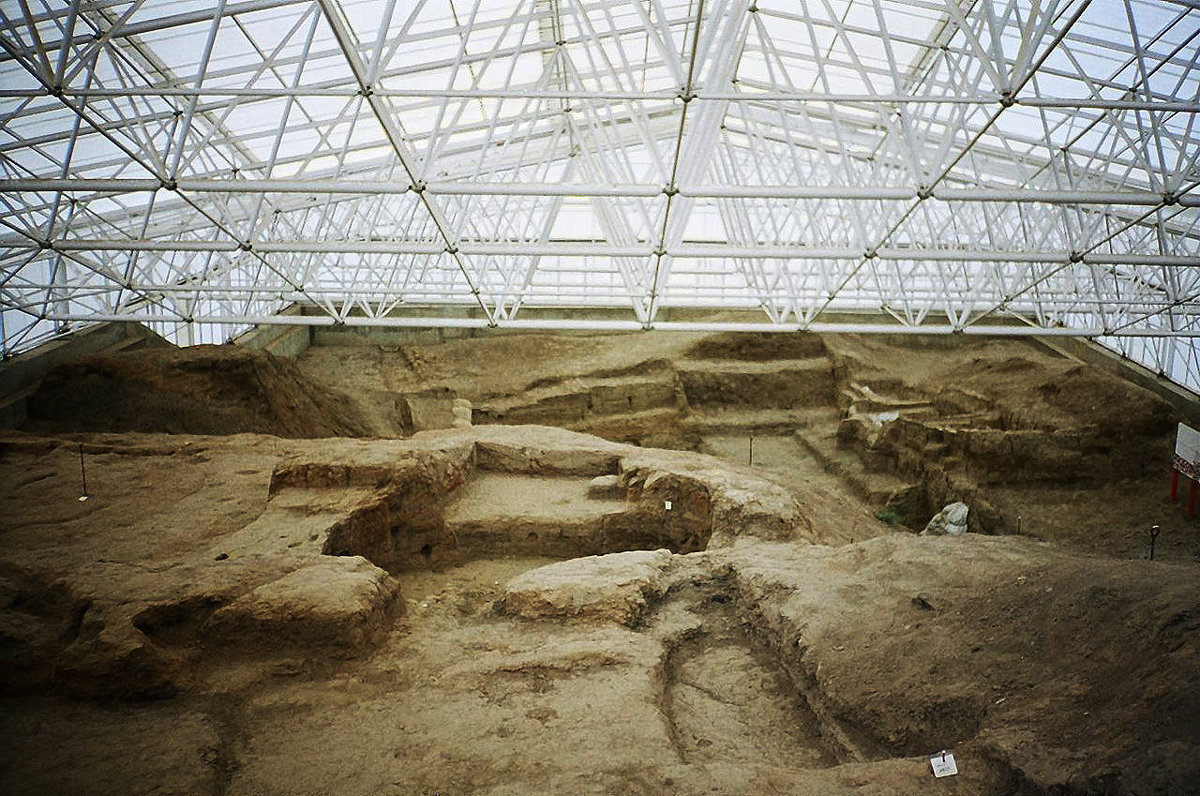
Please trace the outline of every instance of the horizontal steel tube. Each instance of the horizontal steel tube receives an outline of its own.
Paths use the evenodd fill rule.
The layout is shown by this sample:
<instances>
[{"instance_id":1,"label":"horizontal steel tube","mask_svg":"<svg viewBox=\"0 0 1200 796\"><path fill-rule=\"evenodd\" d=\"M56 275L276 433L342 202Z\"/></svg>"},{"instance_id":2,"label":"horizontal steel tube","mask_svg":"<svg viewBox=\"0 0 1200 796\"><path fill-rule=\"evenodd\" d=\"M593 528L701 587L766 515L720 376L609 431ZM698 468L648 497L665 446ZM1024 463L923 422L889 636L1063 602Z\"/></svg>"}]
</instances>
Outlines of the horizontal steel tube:
<instances>
[{"instance_id":1,"label":"horizontal steel tube","mask_svg":"<svg viewBox=\"0 0 1200 796\"><path fill-rule=\"evenodd\" d=\"M492 325L486 319L430 317L389 317L375 318L352 316L339 320L329 316L214 316L189 319L145 314L103 314L91 315L47 313L39 316L47 320L71 322L135 321L146 323L187 323L233 325L268 325L424 328L489 328L528 330L632 331L647 330L706 332L744 331L749 332L797 332L937 335L960 334L972 336L1067 337L1166 337L1199 338L1200 330L1126 329L1113 333L1094 327L1072 329L1059 327L973 325L960 328L944 324L907 326L899 324L814 322L806 325L797 324L718 322L684 322L662 321L644 324L635 320L561 319L522 319L498 320Z\"/></svg>"},{"instance_id":2,"label":"horizontal steel tube","mask_svg":"<svg viewBox=\"0 0 1200 796\"><path fill-rule=\"evenodd\" d=\"M649 246L616 246L600 243L462 243L456 249L463 255L486 255L648 258L655 255ZM665 254L677 258L756 258L802 260L859 260L865 253L851 248L832 248L773 246L746 246L695 243L676 246ZM252 251L266 253L391 254L437 255L447 252L444 245L430 241L337 241L309 240L253 242ZM873 256L888 261L1031 263L1060 263L1072 257L1068 252L1040 252L934 249L880 248ZM61 251L125 251L236 252L241 245L233 241L188 241L77 239L55 241L52 248ZM1082 255L1080 262L1086 264L1200 267L1200 256L1144 254L1140 253L1118 254L1099 252ZM0 245L34 248L35 243L12 241Z\"/></svg>"},{"instance_id":3,"label":"horizontal steel tube","mask_svg":"<svg viewBox=\"0 0 1200 796\"><path fill-rule=\"evenodd\" d=\"M328 297L339 302L348 297L356 301L385 303L399 299L405 304L424 303L447 295L452 286L397 287L390 289L373 289L365 287L322 287L306 286L303 294L289 285L259 284L242 286L193 284L185 285L104 282L80 286L44 283L22 283L16 287L11 284L6 288L10 296L24 296L27 304L19 305L10 300L2 306L13 308L39 306L46 302L46 291L71 289L73 296L99 296L127 289L143 294L185 295L209 302L240 301L256 297L301 303L314 297ZM1161 307L1160 300L1136 296L1117 298L1111 296L1012 298L993 291L973 297L975 305L991 305L1006 301L1014 311L1036 307L1099 307L1104 308L1131 307L1140 312L1152 311ZM595 303L611 300L618 303L628 300L628 293L612 291L607 292L595 285L573 282L559 282L525 294L526 301L543 301L558 298L574 298ZM762 298L742 284L732 286L716 285L675 288L663 293L676 298L712 294L754 304ZM915 289L910 286L896 301L899 309L911 302L945 302L945 294L929 289ZM789 296L771 292L770 298L795 299L803 305L822 302L825 294L814 288ZM1183 304L1171 310L1176 317L1200 316L1200 304ZM588 274L585 269L566 271L571 274Z\"/></svg>"},{"instance_id":4,"label":"horizontal steel tube","mask_svg":"<svg viewBox=\"0 0 1200 796\"><path fill-rule=\"evenodd\" d=\"M394 181L319 179L181 179L175 184L179 191L195 193L277 193L382 195L407 193L414 190L408 183ZM422 188L434 195L459 195L617 197L653 198L668 193L670 187L648 184L484 182L470 181L432 181ZM678 185L678 194L691 198L909 200L917 197L918 189L901 186L839 186L711 185ZM1055 204L1098 204L1154 206L1164 202L1162 193L1140 190L1118 191L1065 191L977 188L938 188L931 197L943 201L1004 202ZM133 193L158 191L164 185L153 179L70 179L47 178L0 180L0 193L54 192ZM1183 206L1200 206L1200 195L1186 194L1175 199Z\"/></svg>"},{"instance_id":5,"label":"horizontal steel tube","mask_svg":"<svg viewBox=\"0 0 1200 796\"><path fill-rule=\"evenodd\" d=\"M705 91L701 89L694 92L692 100L726 102L877 104L891 105L952 104L987 105L999 103L1002 96L991 92L969 95L882 94L760 91ZM538 99L607 102L646 102L679 100L679 91L564 91L515 87L507 89L374 89L373 96L401 99ZM353 98L360 90L348 83L343 87L253 88L222 86L194 88L173 86L112 88L64 88L63 95L75 98L173 97L231 97L255 99L322 97ZM1186 100L1151 100L1060 97L1025 97L1015 99L1014 104L1029 107L1068 109L1123 110L1187 113L1200 113L1200 104ZM0 98L21 98L46 96L44 88L22 89L0 89ZM11 56L0 52L0 63ZM118 36L129 35L123 31Z\"/></svg>"}]
</instances>

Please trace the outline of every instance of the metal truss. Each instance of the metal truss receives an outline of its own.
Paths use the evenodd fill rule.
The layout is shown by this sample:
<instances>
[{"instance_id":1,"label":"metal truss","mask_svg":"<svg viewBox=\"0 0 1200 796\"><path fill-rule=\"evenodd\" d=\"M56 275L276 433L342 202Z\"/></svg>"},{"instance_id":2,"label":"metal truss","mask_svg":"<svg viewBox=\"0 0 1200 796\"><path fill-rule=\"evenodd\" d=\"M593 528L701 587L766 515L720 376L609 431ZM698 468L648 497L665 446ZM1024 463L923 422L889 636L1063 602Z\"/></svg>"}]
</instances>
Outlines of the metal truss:
<instances>
[{"instance_id":1,"label":"metal truss","mask_svg":"<svg viewBox=\"0 0 1200 796\"><path fill-rule=\"evenodd\" d=\"M761 320L722 327L981 334L1064 334L1093 337L1194 390L1200 385L1200 8L1191 0L618 0L221 0L205 5L149 0L0 0L0 338L6 355L85 322L140 319L182 343L222 340L253 323L472 325L521 328L699 328L670 319L676 308L753 310ZM567 323L540 309L595 308Z\"/></svg>"}]
</instances>

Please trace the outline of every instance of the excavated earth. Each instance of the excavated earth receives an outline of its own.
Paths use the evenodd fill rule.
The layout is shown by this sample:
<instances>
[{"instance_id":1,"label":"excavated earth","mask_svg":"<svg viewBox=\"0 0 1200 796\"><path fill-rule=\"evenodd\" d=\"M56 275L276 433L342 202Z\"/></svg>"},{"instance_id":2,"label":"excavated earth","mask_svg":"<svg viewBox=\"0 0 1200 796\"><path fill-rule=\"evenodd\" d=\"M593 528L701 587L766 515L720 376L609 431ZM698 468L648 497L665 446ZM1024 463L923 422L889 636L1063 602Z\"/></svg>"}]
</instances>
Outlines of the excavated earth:
<instances>
[{"instance_id":1,"label":"excavated earth","mask_svg":"<svg viewBox=\"0 0 1200 796\"><path fill-rule=\"evenodd\" d=\"M66 364L43 380L26 428L0 435L0 732L0 792L30 794L686 794L899 796L913 794L1188 794L1200 791L1200 549L1196 524L1165 498L1176 410L1150 393L1040 344L1016 341L895 342L885 338L651 333L619 336L510 335L425 345L314 347L292 361L229 346L131 352ZM916 534L946 502L969 504L969 533L957 537ZM959 775L935 780L927 757L948 749ZM1149 561L1147 528L1163 528Z\"/></svg>"}]
</instances>

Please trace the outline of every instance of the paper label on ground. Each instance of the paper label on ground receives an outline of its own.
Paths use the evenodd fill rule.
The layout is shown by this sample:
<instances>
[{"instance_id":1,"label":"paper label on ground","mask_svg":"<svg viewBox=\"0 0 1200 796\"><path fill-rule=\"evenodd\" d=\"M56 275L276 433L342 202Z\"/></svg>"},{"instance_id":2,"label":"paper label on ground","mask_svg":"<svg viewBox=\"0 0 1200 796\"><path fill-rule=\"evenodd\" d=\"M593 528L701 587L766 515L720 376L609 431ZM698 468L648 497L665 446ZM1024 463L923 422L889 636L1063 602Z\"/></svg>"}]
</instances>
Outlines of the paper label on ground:
<instances>
[{"instance_id":1,"label":"paper label on ground","mask_svg":"<svg viewBox=\"0 0 1200 796\"><path fill-rule=\"evenodd\" d=\"M953 754L948 752L941 752L930 757L930 761L935 778L939 778L956 775L958 772Z\"/></svg>"}]
</instances>

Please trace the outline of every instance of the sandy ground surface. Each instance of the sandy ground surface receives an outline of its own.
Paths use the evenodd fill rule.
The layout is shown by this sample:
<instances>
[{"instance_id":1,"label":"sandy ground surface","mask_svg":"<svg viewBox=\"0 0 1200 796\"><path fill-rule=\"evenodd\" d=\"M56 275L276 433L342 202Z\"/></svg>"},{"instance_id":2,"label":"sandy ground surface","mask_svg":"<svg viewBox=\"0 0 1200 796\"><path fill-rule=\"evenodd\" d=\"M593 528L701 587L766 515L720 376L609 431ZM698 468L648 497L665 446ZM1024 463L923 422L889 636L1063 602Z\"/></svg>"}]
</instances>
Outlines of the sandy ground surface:
<instances>
[{"instance_id":1,"label":"sandy ground surface","mask_svg":"<svg viewBox=\"0 0 1200 796\"><path fill-rule=\"evenodd\" d=\"M35 794L860 794L1188 794L1200 789L1200 584L1196 525L1165 499L1172 413L1148 394L1028 344L998 340L927 350L850 337L794 346L686 335L512 336L397 349L316 349L231 391L206 365L206 383L188 382L191 400L220 400L232 433L250 416L300 437L335 422L367 430L368 440L304 440L250 433L211 436L111 431L121 418L70 411L0 438L0 656L4 677L0 724L9 746L0 763L0 791ZM530 414L626 441L658 440L716 456L651 452L525 426L486 440L426 433L406 442L398 398L414 393L464 397L499 422L520 423ZM540 569L569 557L666 546L677 550L654 575L579 574L565 585ZM960 538L916 536L907 512L927 516L952 497L966 500L987 526ZM526 619L505 609L508 583L522 574L567 612ZM252 397L290 384L333 396L308 402ZM951 748L961 774L934 780L927 756ZM138 404L145 422L179 404L161 377L167 399ZM625 495L589 495L590 478L615 474ZM1154 561L1144 560L1144 528L1162 524ZM510 548L469 536L475 527L512 539ZM713 539L698 553L687 546L704 523ZM80 502L82 449L90 499Z\"/></svg>"}]
</instances>

